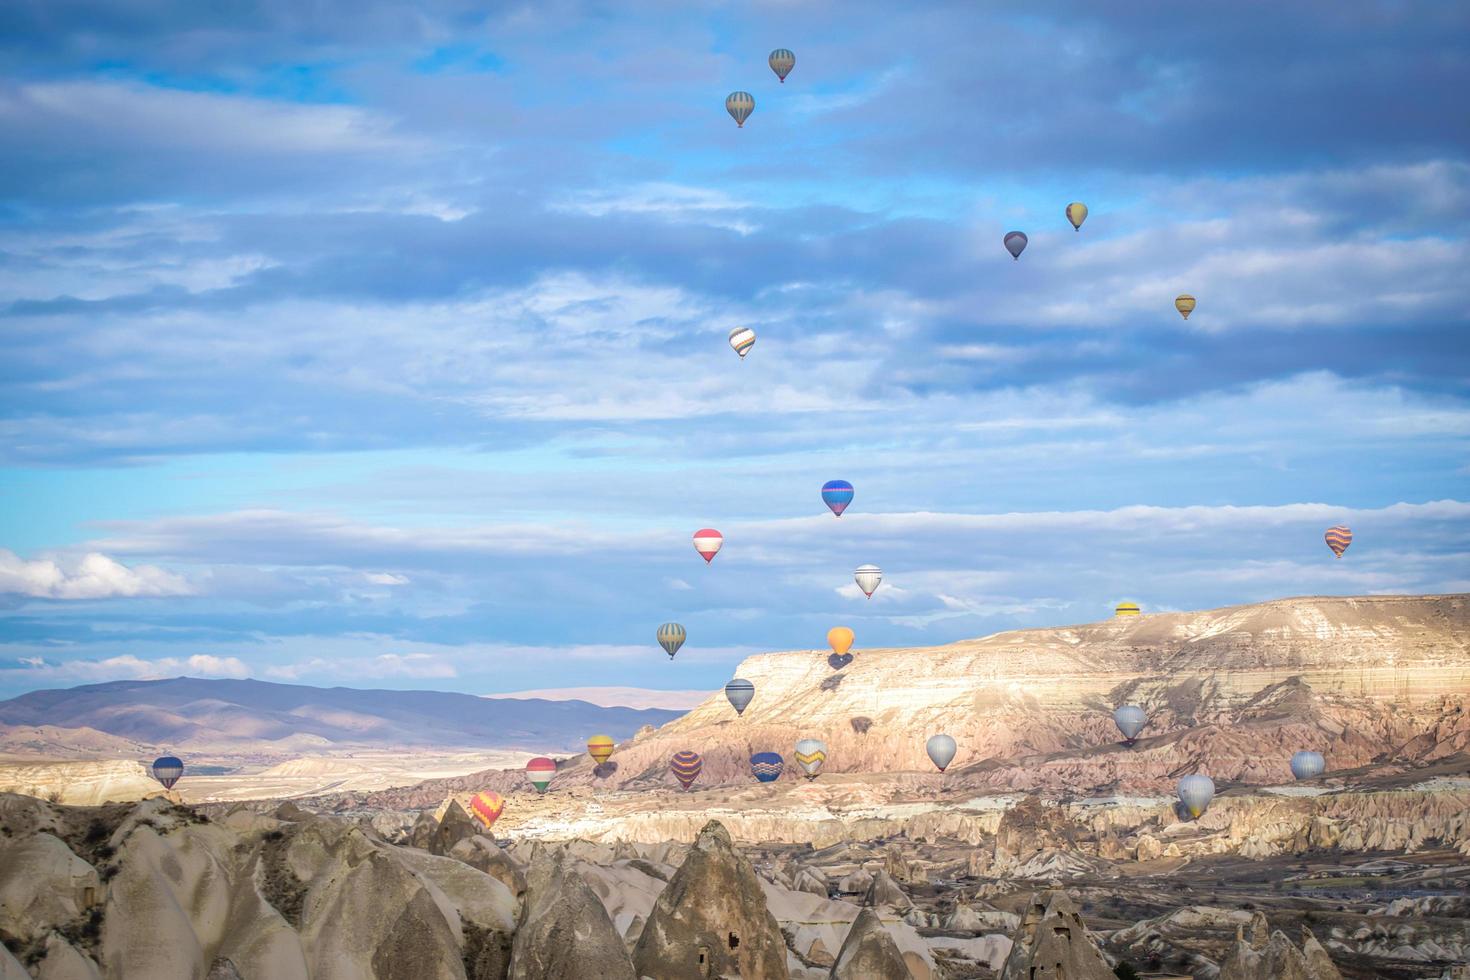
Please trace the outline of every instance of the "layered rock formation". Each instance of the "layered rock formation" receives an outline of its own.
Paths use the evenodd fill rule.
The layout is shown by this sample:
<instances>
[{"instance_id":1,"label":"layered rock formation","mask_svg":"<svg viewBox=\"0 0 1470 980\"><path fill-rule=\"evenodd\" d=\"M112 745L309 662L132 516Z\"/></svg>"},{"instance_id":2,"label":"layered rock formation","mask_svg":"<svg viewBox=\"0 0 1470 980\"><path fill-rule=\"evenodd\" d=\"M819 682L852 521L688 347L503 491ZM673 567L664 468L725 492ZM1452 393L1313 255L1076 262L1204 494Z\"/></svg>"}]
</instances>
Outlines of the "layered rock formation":
<instances>
[{"instance_id":1,"label":"layered rock formation","mask_svg":"<svg viewBox=\"0 0 1470 980\"><path fill-rule=\"evenodd\" d=\"M1055 891L1033 897L1014 936L1012 949L1000 973L1000 980L1114 980L1115 974L1096 945L1088 935L1085 926L1065 892Z\"/></svg>"},{"instance_id":2,"label":"layered rock formation","mask_svg":"<svg viewBox=\"0 0 1470 980\"><path fill-rule=\"evenodd\" d=\"M1298 949L1282 931L1271 931L1264 915L1256 912L1249 926L1249 939L1238 926L1236 944L1229 958L1222 964L1218 980L1342 980L1342 975L1323 948L1309 930L1303 930L1303 945Z\"/></svg>"}]
</instances>

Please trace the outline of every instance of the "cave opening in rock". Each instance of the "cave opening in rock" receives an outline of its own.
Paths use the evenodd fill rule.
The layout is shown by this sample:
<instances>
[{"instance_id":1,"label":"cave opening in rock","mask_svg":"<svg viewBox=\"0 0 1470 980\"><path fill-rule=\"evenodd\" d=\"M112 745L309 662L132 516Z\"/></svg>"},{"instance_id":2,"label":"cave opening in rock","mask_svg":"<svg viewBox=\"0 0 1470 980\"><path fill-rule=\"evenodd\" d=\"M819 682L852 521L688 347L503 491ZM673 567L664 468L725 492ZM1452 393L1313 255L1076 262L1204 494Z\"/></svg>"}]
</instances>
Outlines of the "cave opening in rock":
<instances>
[{"instance_id":1,"label":"cave opening in rock","mask_svg":"<svg viewBox=\"0 0 1470 980\"><path fill-rule=\"evenodd\" d=\"M732 932L728 936L729 949L734 950L739 946L740 940L738 936Z\"/></svg>"}]
</instances>

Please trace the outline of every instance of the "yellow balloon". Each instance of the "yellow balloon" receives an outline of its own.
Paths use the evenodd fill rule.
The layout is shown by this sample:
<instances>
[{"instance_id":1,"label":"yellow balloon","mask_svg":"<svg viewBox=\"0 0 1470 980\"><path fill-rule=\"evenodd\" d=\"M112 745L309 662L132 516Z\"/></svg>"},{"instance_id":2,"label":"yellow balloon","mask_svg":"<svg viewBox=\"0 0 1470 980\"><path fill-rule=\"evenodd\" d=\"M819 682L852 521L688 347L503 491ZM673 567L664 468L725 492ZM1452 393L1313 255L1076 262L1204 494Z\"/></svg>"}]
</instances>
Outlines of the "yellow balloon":
<instances>
[{"instance_id":1,"label":"yellow balloon","mask_svg":"<svg viewBox=\"0 0 1470 980\"><path fill-rule=\"evenodd\" d=\"M827 633L827 640L834 653L840 656L847 653L856 638L853 630L847 627L834 627Z\"/></svg>"},{"instance_id":2,"label":"yellow balloon","mask_svg":"<svg viewBox=\"0 0 1470 980\"><path fill-rule=\"evenodd\" d=\"M1175 303L1176 308L1183 318L1187 320L1190 314L1196 307L1196 300L1191 294L1181 294L1176 298Z\"/></svg>"},{"instance_id":3,"label":"yellow balloon","mask_svg":"<svg viewBox=\"0 0 1470 980\"><path fill-rule=\"evenodd\" d=\"M588 740L587 745L588 754L599 764L605 763L614 751L614 741L607 735L595 735Z\"/></svg>"},{"instance_id":4,"label":"yellow balloon","mask_svg":"<svg viewBox=\"0 0 1470 980\"><path fill-rule=\"evenodd\" d=\"M1073 225L1075 230L1079 231L1088 214L1088 208L1084 203L1078 202L1068 204L1065 210L1066 216Z\"/></svg>"}]
</instances>

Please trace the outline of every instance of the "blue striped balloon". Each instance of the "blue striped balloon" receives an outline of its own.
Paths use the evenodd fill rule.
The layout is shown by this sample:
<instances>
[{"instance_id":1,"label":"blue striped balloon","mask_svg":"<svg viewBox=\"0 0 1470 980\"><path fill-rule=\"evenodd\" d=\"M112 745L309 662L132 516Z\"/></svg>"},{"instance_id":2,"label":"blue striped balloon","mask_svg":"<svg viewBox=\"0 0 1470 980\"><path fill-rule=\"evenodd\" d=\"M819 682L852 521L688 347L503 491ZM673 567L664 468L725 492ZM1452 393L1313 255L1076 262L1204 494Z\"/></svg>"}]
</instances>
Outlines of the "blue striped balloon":
<instances>
[{"instance_id":1,"label":"blue striped balloon","mask_svg":"<svg viewBox=\"0 0 1470 980\"><path fill-rule=\"evenodd\" d=\"M740 678L734 678L725 685L725 695L738 714L742 714L753 698L755 692L754 685L747 680Z\"/></svg>"},{"instance_id":2,"label":"blue striped balloon","mask_svg":"<svg viewBox=\"0 0 1470 980\"><path fill-rule=\"evenodd\" d=\"M752 773L759 782L766 783L778 780L784 769L784 761L780 754L772 752L765 752L752 755L750 761Z\"/></svg>"},{"instance_id":3,"label":"blue striped balloon","mask_svg":"<svg viewBox=\"0 0 1470 980\"><path fill-rule=\"evenodd\" d=\"M831 480L824 484L821 492L822 500L833 512L839 518L854 498L854 490L851 484L844 480Z\"/></svg>"}]
</instances>

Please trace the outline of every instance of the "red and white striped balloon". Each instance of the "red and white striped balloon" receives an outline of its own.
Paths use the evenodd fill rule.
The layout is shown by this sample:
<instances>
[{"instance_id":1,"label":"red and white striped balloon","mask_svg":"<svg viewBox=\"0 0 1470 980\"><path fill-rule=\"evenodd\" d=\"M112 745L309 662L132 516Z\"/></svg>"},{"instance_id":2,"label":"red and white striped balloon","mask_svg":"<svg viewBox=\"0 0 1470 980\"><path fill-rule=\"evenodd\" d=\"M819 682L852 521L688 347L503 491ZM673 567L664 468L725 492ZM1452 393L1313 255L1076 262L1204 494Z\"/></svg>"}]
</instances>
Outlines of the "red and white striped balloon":
<instances>
[{"instance_id":1,"label":"red and white striped balloon","mask_svg":"<svg viewBox=\"0 0 1470 980\"><path fill-rule=\"evenodd\" d=\"M723 543L723 536L718 530L706 528L696 531L693 537L693 543L696 551L709 563L720 550Z\"/></svg>"}]
</instances>

